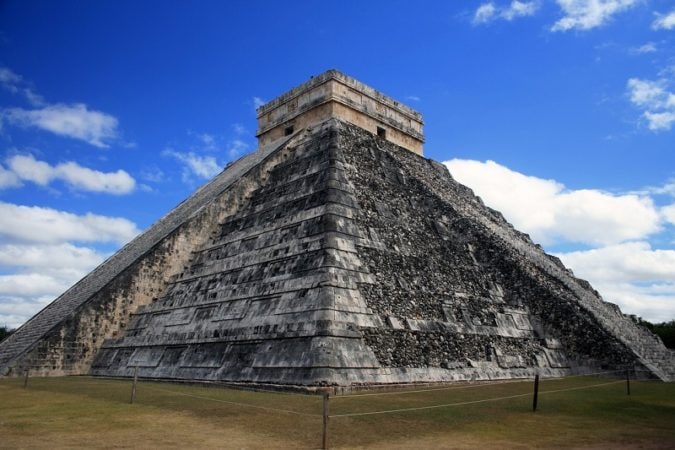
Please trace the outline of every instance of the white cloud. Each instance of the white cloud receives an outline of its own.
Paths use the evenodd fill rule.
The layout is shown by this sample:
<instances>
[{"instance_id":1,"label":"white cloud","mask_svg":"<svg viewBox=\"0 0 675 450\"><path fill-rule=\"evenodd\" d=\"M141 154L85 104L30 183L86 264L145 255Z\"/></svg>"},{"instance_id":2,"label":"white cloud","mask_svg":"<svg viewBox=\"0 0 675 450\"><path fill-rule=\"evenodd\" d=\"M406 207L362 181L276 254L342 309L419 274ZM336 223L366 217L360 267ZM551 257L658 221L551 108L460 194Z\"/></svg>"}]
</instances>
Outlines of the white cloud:
<instances>
[{"instance_id":1,"label":"white cloud","mask_svg":"<svg viewBox=\"0 0 675 450\"><path fill-rule=\"evenodd\" d=\"M35 268L45 269L50 273L68 273L74 270L79 272L88 270L102 262L104 258L102 254L92 248L76 246L69 243L47 244L31 244L13 243L0 245L0 266L6 267ZM54 261L59 261L58 265L55 266Z\"/></svg>"},{"instance_id":2,"label":"white cloud","mask_svg":"<svg viewBox=\"0 0 675 450\"><path fill-rule=\"evenodd\" d=\"M581 30L587 30L598 27L606 23L615 15L621 12L625 11L639 3L639 0L556 0L565 15L555 23L550 30L555 31L566 31L574 29Z\"/></svg>"},{"instance_id":3,"label":"white cloud","mask_svg":"<svg viewBox=\"0 0 675 450\"><path fill-rule=\"evenodd\" d=\"M10 203L0 202L0 235L14 242L48 243L53 244L69 241L80 242L116 242L122 244L128 241L140 232L134 223L126 219L118 217L103 216L90 213L79 215L44 207L16 205Z\"/></svg>"},{"instance_id":4,"label":"white cloud","mask_svg":"<svg viewBox=\"0 0 675 450\"><path fill-rule=\"evenodd\" d=\"M627 83L627 89L631 102L636 106L643 111L642 116L646 121L649 129L656 132L670 130L675 122L675 93L668 91L668 80L662 78L655 81L635 78L630 78Z\"/></svg>"},{"instance_id":5,"label":"white cloud","mask_svg":"<svg viewBox=\"0 0 675 450\"><path fill-rule=\"evenodd\" d=\"M201 178L208 179L213 177L222 171L224 166L218 163L215 157L211 156L202 156L192 152L179 152L169 149L163 151L163 155L172 157L184 164L184 181L189 181L190 174L194 174Z\"/></svg>"},{"instance_id":6,"label":"white cloud","mask_svg":"<svg viewBox=\"0 0 675 450\"><path fill-rule=\"evenodd\" d=\"M3 118L9 122L19 126L39 128L56 134L81 140L98 147L109 147L108 142L118 136L118 120L110 115L99 111L89 110L85 104L52 104L39 109L28 110L20 108L10 108L3 111Z\"/></svg>"},{"instance_id":7,"label":"white cloud","mask_svg":"<svg viewBox=\"0 0 675 450\"><path fill-rule=\"evenodd\" d=\"M48 208L22 206L0 202L0 324L16 328L101 263L109 256L92 247L76 245L72 242L85 242L93 244L113 241L122 244L134 237L139 231L133 223L123 218L102 216L91 214L77 215Z\"/></svg>"},{"instance_id":8,"label":"white cloud","mask_svg":"<svg viewBox=\"0 0 675 450\"><path fill-rule=\"evenodd\" d=\"M665 219L666 220L672 224L675 225L675 204L671 204L671 205L661 208L661 212Z\"/></svg>"},{"instance_id":9,"label":"white cloud","mask_svg":"<svg viewBox=\"0 0 675 450\"><path fill-rule=\"evenodd\" d=\"M28 181L44 186L55 180L61 180L76 189L93 192L101 192L118 195L127 194L133 191L135 187L135 181L127 172L120 170L113 172L103 172L87 168L71 161L52 166L46 162L37 160L31 155L15 155L7 160L7 164L15 176L21 180Z\"/></svg>"},{"instance_id":10,"label":"white cloud","mask_svg":"<svg viewBox=\"0 0 675 450\"><path fill-rule=\"evenodd\" d=\"M14 174L21 179L45 186L51 182L55 178L54 169L48 163L41 161L35 160L32 155L15 155L7 160L7 164Z\"/></svg>"},{"instance_id":11,"label":"white cloud","mask_svg":"<svg viewBox=\"0 0 675 450\"><path fill-rule=\"evenodd\" d=\"M406 99L414 102L418 102L422 100L421 99L419 96L414 95L410 95L405 97Z\"/></svg>"},{"instance_id":12,"label":"white cloud","mask_svg":"<svg viewBox=\"0 0 675 450\"><path fill-rule=\"evenodd\" d=\"M474 25L483 24L491 22L495 18L497 9L494 4L490 2L482 4L477 8L474 14L472 22Z\"/></svg>"},{"instance_id":13,"label":"white cloud","mask_svg":"<svg viewBox=\"0 0 675 450\"><path fill-rule=\"evenodd\" d=\"M529 233L535 241L547 244L570 242L593 244L610 244L643 238L659 231L661 218L650 197L634 194L616 195L593 189L569 190L556 181L524 175L492 161L483 162L456 159L445 162L453 176L460 182L472 188L490 206L502 212L515 227Z\"/></svg>"},{"instance_id":14,"label":"white cloud","mask_svg":"<svg viewBox=\"0 0 675 450\"><path fill-rule=\"evenodd\" d=\"M572 268L576 275L589 281L603 295L604 299L619 304L624 312L636 314L655 322L672 320L675 316L675 250L652 249L648 242L627 242L596 249L558 254L565 265Z\"/></svg>"},{"instance_id":15,"label":"white cloud","mask_svg":"<svg viewBox=\"0 0 675 450\"><path fill-rule=\"evenodd\" d=\"M50 245L22 244L0 245L0 265L4 270L14 269L13 273L0 275L0 324L12 327L18 326L92 270L104 260L106 256L91 248L74 246L68 243Z\"/></svg>"},{"instance_id":16,"label":"white cloud","mask_svg":"<svg viewBox=\"0 0 675 450\"><path fill-rule=\"evenodd\" d=\"M524 2L513 0L509 6L502 11L501 16L506 20L510 21L516 18L531 16L535 14L539 7L539 5L536 1Z\"/></svg>"},{"instance_id":17,"label":"white cloud","mask_svg":"<svg viewBox=\"0 0 675 450\"><path fill-rule=\"evenodd\" d=\"M655 13L656 18L652 24L652 28L655 30L670 30L675 28L675 10L674 10L666 14Z\"/></svg>"},{"instance_id":18,"label":"white cloud","mask_svg":"<svg viewBox=\"0 0 675 450\"><path fill-rule=\"evenodd\" d=\"M534 15L539 8L539 1L522 2L517 0L513 0L509 5L504 7L500 6L496 6L493 2L484 3L479 6L474 13L472 21L473 25L480 25L489 23L499 19L511 21L517 18Z\"/></svg>"}]
</instances>

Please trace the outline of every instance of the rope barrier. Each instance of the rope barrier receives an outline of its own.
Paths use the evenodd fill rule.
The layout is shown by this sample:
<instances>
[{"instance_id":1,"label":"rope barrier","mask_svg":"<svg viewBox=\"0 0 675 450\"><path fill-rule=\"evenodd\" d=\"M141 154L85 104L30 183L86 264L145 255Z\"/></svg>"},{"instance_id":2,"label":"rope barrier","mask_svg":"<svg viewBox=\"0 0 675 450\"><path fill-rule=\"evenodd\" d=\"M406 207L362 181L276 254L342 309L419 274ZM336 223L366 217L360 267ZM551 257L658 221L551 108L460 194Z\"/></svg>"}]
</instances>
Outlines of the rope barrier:
<instances>
[{"instance_id":1,"label":"rope barrier","mask_svg":"<svg viewBox=\"0 0 675 450\"><path fill-rule=\"evenodd\" d=\"M331 398L336 399L352 398L376 396L393 395L400 395L416 393L430 392L454 390L461 390L475 388L522 382L530 379L520 379L518 380L513 380L472 385L462 386L452 386L441 388L437 388L416 390L372 393L359 394L339 395Z\"/></svg>"},{"instance_id":2,"label":"rope barrier","mask_svg":"<svg viewBox=\"0 0 675 450\"><path fill-rule=\"evenodd\" d=\"M467 405L472 404L516 398L528 396L532 396L530 392L525 394L518 394L510 396L499 397L472 401L452 403L447 404L419 407L388 410L383 410L370 412L358 413L333 414L329 417L350 417L370 415L400 412L434 409L446 407Z\"/></svg>"},{"instance_id":3,"label":"rope barrier","mask_svg":"<svg viewBox=\"0 0 675 450\"><path fill-rule=\"evenodd\" d=\"M589 376L593 376L605 374L616 373L622 373L622 374L626 372L626 370L615 370L613 371L608 371L598 372L586 374L582 374L572 375L560 377L543 377L540 379L545 380L562 380L572 378L584 377Z\"/></svg>"},{"instance_id":4,"label":"rope barrier","mask_svg":"<svg viewBox=\"0 0 675 450\"><path fill-rule=\"evenodd\" d=\"M207 397L167 390L146 385L145 388L161 392L200 399L239 406L271 411L291 414L310 417L323 417L319 414L313 414L305 413L289 410L253 405L245 403L235 402Z\"/></svg>"},{"instance_id":5,"label":"rope barrier","mask_svg":"<svg viewBox=\"0 0 675 450\"><path fill-rule=\"evenodd\" d=\"M533 394L527 393L476 400L425 406L355 413L331 414L330 417L353 417L384 414L426 410L491 402L527 397ZM146 384L145 388L159 392L238 406L306 417L322 417L322 414L314 414L250 404L179 392L151 386ZM331 397L334 399L365 397L387 395L398 395L439 391L458 390L522 382L527 379L512 380L486 384L481 384L466 386L416 390L411 391L358 394ZM550 390L538 392L540 395L588 389L622 383L624 379L590 385ZM108 384L122 385L122 380L106 379L95 379L87 377L77 379L77 382L84 384ZM607 371L560 378L547 378L551 380L563 380L567 378L615 373L623 371ZM279 392L269 391L275 393Z\"/></svg>"},{"instance_id":6,"label":"rope barrier","mask_svg":"<svg viewBox=\"0 0 675 450\"><path fill-rule=\"evenodd\" d=\"M447 407L459 406L511 399L531 396L531 393L527 393L523 394L518 394L509 396L497 397L486 399L437 405L409 408L376 411L360 413L333 414L329 417L352 417L391 413L424 410L435 409ZM568 391L586 389L624 382L622 380L605 383L601 383L589 386L554 390L544 391L540 392L540 394L554 393Z\"/></svg>"},{"instance_id":7,"label":"rope barrier","mask_svg":"<svg viewBox=\"0 0 675 450\"><path fill-rule=\"evenodd\" d=\"M338 395L332 398L335 400L339 399L363 397L393 395L401 395L417 393L454 390L461 390L482 387L486 387L504 384L517 383L534 379L532 378L520 378L520 379L496 382L488 382L483 384L479 384L464 386L450 386L441 388L437 388L413 390L386 392L382 392L359 394ZM614 371L606 371L587 374L573 375L562 377L551 377L541 378L542 381L547 380L552 380L556 381L565 379L589 376L593 376L612 373L624 373L624 370L616 370Z\"/></svg>"},{"instance_id":8,"label":"rope barrier","mask_svg":"<svg viewBox=\"0 0 675 450\"><path fill-rule=\"evenodd\" d=\"M626 381L624 380L617 380L611 382L595 384L596 385L577 387L569 388L553 390L543 391L538 394L542 395L540 394L554 393L570 391L587 389L590 388L603 386L620 383L624 383Z\"/></svg>"}]
</instances>

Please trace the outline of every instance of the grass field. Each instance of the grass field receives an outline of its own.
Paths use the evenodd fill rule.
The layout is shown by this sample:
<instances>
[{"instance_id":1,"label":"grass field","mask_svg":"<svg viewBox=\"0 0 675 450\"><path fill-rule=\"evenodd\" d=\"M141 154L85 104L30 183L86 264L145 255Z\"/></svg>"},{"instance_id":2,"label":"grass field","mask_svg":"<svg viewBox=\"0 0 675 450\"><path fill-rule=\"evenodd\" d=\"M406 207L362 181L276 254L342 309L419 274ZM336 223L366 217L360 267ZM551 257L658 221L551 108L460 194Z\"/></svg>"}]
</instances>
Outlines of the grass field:
<instances>
[{"instance_id":1,"label":"grass field","mask_svg":"<svg viewBox=\"0 0 675 450\"><path fill-rule=\"evenodd\" d=\"M631 382L632 395L627 397L625 383L614 379L584 377L541 381L538 412L532 413L532 381L484 385L460 385L420 392L401 391L382 395L331 396L329 434L330 448L523 448L574 448L597 449L632 448L675 448L675 383L667 384L653 381ZM135 404L129 404L131 382L127 380L109 380L85 377L31 378L26 390L21 379L0 379L0 448L320 448L322 399L314 396L254 392L212 387L140 381ZM355 416L339 416L345 414L434 406L455 403L467 404L403 412ZM475 403L468 402L502 397L513 398Z\"/></svg>"}]
</instances>

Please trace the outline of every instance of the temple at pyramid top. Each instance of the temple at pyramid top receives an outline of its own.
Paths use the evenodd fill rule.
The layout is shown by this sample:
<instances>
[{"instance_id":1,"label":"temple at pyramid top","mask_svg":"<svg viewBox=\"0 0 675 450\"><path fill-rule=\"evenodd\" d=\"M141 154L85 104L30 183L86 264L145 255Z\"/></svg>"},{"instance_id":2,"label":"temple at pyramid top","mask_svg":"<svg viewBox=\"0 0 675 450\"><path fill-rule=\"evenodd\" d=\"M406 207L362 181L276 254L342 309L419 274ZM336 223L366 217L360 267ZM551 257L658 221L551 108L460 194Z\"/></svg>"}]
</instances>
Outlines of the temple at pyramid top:
<instances>
[{"instance_id":1,"label":"temple at pyramid top","mask_svg":"<svg viewBox=\"0 0 675 450\"><path fill-rule=\"evenodd\" d=\"M424 136L422 131L423 123L422 115L411 108L335 69L331 69L295 87L257 109L258 126L257 135L261 146L285 136L291 135L294 131L334 118L351 123L367 131L422 156L423 150Z\"/></svg>"}]
</instances>

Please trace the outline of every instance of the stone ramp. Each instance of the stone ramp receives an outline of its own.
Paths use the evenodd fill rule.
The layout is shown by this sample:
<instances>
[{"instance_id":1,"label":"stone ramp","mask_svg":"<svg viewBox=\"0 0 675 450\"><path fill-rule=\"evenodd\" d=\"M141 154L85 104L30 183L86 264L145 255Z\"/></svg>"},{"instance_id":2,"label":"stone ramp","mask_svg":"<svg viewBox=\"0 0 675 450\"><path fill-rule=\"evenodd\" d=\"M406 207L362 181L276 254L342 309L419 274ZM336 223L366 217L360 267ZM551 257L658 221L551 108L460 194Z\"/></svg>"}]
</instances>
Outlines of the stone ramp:
<instances>
[{"instance_id":1,"label":"stone ramp","mask_svg":"<svg viewBox=\"0 0 675 450\"><path fill-rule=\"evenodd\" d=\"M299 132L279 140L243 157L231 164L220 174L199 189L175 208L113 255L20 327L10 336L0 343L0 376L5 375L13 361L33 348L36 343L64 320L70 317L94 295L181 225L187 221L240 178L270 155L283 146Z\"/></svg>"}]
</instances>

